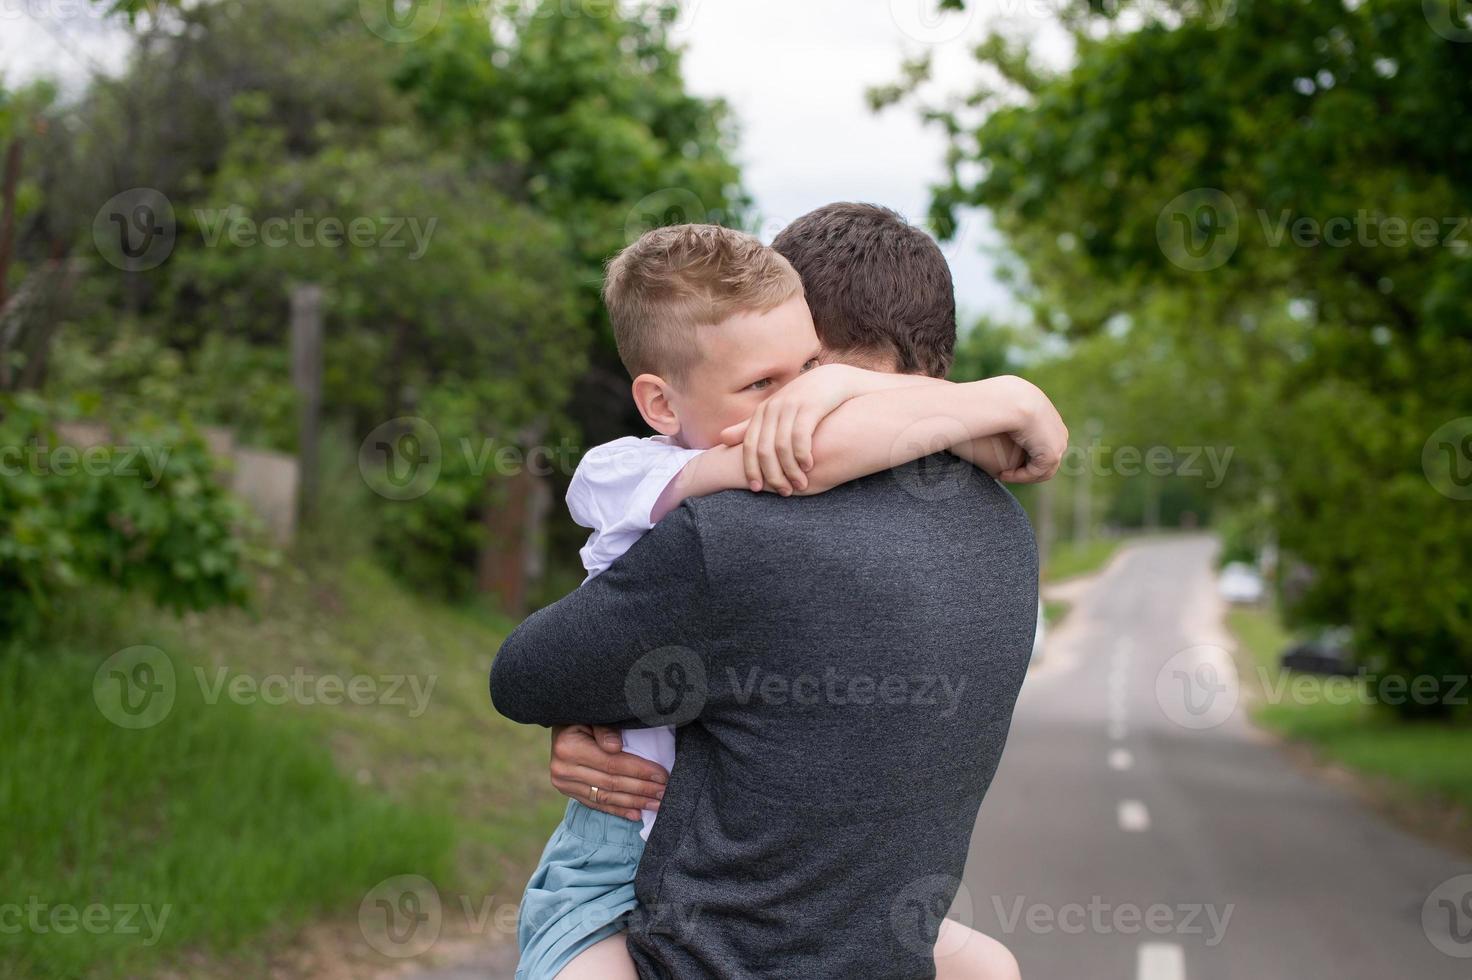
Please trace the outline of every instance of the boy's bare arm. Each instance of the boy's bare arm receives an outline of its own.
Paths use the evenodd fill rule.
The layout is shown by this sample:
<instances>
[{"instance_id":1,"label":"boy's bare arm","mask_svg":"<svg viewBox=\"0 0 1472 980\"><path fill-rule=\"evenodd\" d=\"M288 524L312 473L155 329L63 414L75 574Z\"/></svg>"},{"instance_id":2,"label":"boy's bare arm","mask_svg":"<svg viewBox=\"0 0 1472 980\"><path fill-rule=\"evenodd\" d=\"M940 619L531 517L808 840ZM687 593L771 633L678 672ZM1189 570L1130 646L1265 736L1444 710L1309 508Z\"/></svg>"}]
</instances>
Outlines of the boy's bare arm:
<instances>
[{"instance_id":1,"label":"boy's bare arm","mask_svg":"<svg viewBox=\"0 0 1472 980\"><path fill-rule=\"evenodd\" d=\"M712 447L690 461L666 487L650 512L651 523L656 523L686 499L733 489L780 492L780 486L761 480L758 453L753 445L741 445L738 437L732 444ZM792 406L797 427L809 433L829 412L858 395L935 383L934 379L863 370L840 365L831 365L811 371L803 399ZM760 407L749 422L760 427L763 412ZM977 450L977 456L989 458L1000 453Z\"/></svg>"},{"instance_id":2,"label":"boy's bare arm","mask_svg":"<svg viewBox=\"0 0 1472 980\"><path fill-rule=\"evenodd\" d=\"M651 511L650 519L655 525L687 498L703 496L730 489L749 489L743 467L741 446L720 445L707 450L689 461L663 491Z\"/></svg>"},{"instance_id":3,"label":"boy's bare arm","mask_svg":"<svg viewBox=\"0 0 1472 980\"><path fill-rule=\"evenodd\" d=\"M786 406L775 398L762 406L778 409L766 423L760 410L749 422L726 431L727 440L741 444L716 446L690 461L665 490L651 512L651 523L656 523L685 499L732 489L761 489L782 493L812 494L947 449L999 479L1017 483L1045 481L1055 473L1067 444L1067 430L1048 398L1031 383L1009 376L959 384L929 378L846 369L840 385L822 383L823 393L812 398L790 399ZM812 433L806 441L794 437L805 431ZM769 438L754 436L766 429Z\"/></svg>"},{"instance_id":4,"label":"boy's bare arm","mask_svg":"<svg viewBox=\"0 0 1472 980\"><path fill-rule=\"evenodd\" d=\"M776 493L813 493L947 448L1002 480L1033 483L1053 476L1067 443L1067 431L1052 404L1036 386L1010 375L961 385L925 377L876 374L845 366L824 366L795 381L764 403L749 423L726 430L725 441L742 440L747 477ZM859 393L845 400L834 393L857 388Z\"/></svg>"},{"instance_id":5,"label":"boy's bare arm","mask_svg":"<svg viewBox=\"0 0 1472 980\"><path fill-rule=\"evenodd\" d=\"M823 419L813 436L812 466L804 473L806 486L793 492L810 494L947 449L1003 480L1016 483L1044 481L1055 474L1067 444L1067 430L1050 401L1037 387L1019 378L1007 376L960 384L931 379L928 384L863 395L848 401Z\"/></svg>"},{"instance_id":6,"label":"boy's bare arm","mask_svg":"<svg viewBox=\"0 0 1472 980\"><path fill-rule=\"evenodd\" d=\"M1027 453L1008 435L996 435L949 447L949 451L986 472L995 478L1001 479L1003 474L1025 467L1028 461Z\"/></svg>"}]
</instances>

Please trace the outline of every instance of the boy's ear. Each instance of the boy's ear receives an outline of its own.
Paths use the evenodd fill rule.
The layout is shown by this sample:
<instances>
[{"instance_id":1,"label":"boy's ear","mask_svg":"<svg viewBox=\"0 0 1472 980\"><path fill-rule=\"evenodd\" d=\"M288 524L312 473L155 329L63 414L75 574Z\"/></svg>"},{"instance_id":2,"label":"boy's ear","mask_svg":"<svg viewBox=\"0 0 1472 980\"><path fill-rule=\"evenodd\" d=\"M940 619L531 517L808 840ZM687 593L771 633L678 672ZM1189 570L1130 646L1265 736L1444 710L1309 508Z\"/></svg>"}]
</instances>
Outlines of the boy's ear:
<instances>
[{"instance_id":1,"label":"boy's ear","mask_svg":"<svg viewBox=\"0 0 1472 980\"><path fill-rule=\"evenodd\" d=\"M635 403L647 424L656 431L666 436L676 436L680 430L680 422L669 396L669 383L653 374L642 374L635 378L632 384L632 392Z\"/></svg>"}]
</instances>

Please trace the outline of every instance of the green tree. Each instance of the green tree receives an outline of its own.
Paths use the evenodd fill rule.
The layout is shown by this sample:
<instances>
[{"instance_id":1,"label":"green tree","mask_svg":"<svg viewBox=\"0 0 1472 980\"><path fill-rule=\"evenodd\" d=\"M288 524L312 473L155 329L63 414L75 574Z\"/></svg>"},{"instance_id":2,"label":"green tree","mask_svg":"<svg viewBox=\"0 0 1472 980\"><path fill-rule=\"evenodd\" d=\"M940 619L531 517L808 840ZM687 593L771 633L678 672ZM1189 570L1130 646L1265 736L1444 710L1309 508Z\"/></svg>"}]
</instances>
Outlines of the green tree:
<instances>
[{"instance_id":1,"label":"green tree","mask_svg":"<svg viewBox=\"0 0 1472 980\"><path fill-rule=\"evenodd\" d=\"M139 13L132 57L119 77L97 77L78 100L52 116L58 142L44 163L45 205L22 241L28 257L56 247L93 254L93 221L110 196L140 186L156 191L175 222L172 246L157 268L119 270L93 260L55 350L65 360L48 373L54 398L87 397L121 419L144 407L232 427L255 440L291 450L296 436L286 360L289 290L298 282L325 288L325 413L358 439L389 418L457 407L443 422L471 442L516 441L527 430L556 436L566 431L564 407L584 366L592 333L579 296L583 276L569 232L511 176L511 162L492 160L426 120L392 80L413 49L371 31L359 4L345 0L264 0L250 4L154 5ZM439 554L453 564L476 537L479 514L452 502L436 513L464 512L457 545ZM448 479L426 499L393 506L435 508L434 493L459 494ZM493 474L480 473L483 502L495 501Z\"/></svg>"},{"instance_id":2,"label":"green tree","mask_svg":"<svg viewBox=\"0 0 1472 980\"><path fill-rule=\"evenodd\" d=\"M598 295L604 262L640 232L654 226L687 221L740 224L747 204L732 155L734 136L724 103L688 93L681 73L681 52L669 34L679 12L675 2L569 5L546 0L515 4L452 6L428 35L408 46L397 79L420 113L449 144L469 155L473 165L493 173L509 193L528 202L566 229L579 280L581 315L597 339L573 409L588 441L598 442L639 428Z\"/></svg>"},{"instance_id":3,"label":"green tree","mask_svg":"<svg viewBox=\"0 0 1472 980\"><path fill-rule=\"evenodd\" d=\"M1312 570L1306 588L1288 598L1300 619L1353 624L1364 663L1388 671L1445 678L1472 668L1472 559L1452 542L1472 540L1472 509L1433 488L1422 459L1431 434L1466 412L1472 374L1472 246L1464 223L1472 197L1472 130L1454 123L1472 111L1472 47L1443 36L1415 0L1371 0L1351 7L1272 0L1241 0L1230 9L1210 4L1128 4L1134 28L1111 14L1077 8L1067 20L1078 51L1074 66L1056 75L1036 67L1020 43L994 36L976 50L987 82L925 110L950 137L951 179L934 194L936 224L952 228L958 207L985 206L1028 267L1031 303L1044 327L1076 340L1116 334L1113 416L1240 446L1234 496L1245 505L1271 499L1267 512L1286 555ZM879 105L902 97L927 76L924 62L910 66L906 83L874 94ZM1407 562L1436 571L1434 584L1407 572ZM1160 417L1172 401L1184 410Z\"/></svg>"}]
</instances>

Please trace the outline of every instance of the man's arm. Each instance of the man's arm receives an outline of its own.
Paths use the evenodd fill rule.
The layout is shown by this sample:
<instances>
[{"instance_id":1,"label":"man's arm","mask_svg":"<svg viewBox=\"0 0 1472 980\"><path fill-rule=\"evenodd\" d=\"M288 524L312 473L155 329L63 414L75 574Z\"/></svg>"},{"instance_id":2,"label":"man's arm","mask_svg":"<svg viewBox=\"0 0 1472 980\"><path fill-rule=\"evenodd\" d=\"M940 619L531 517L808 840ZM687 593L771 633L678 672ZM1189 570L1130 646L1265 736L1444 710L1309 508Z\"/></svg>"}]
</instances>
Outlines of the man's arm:
<instances>
[{"instance_id":1,"label":"man's arm","mask_svg":"<svg viewBox=\"0 0 1472 980\"><path fill-rule=\"evenodd\" d=\"M505 641L492 665L489 690L497 711L516 722L547 725L581 723L644 726L685 723L693 718L705 701L705 623L712 613L701 543L690 507L673 512L608 569L556 603L530 615Z\"/></svg>"}]
</instances>

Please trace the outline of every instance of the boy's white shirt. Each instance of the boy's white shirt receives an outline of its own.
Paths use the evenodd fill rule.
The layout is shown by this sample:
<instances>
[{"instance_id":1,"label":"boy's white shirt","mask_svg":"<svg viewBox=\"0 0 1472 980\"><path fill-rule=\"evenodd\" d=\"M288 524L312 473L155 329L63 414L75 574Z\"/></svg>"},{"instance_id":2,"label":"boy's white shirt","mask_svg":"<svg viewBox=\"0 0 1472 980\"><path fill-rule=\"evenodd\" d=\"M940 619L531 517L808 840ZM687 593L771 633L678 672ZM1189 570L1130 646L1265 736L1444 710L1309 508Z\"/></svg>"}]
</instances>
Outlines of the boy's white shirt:
<instances>
[{"instance_id":1,"label":"boy's white shirt","mask_svg":"<svg viewBox=\"0 0 1472 980\"><path fill-rule=\"evenodd\" d=\"M704 451L681 448L665 435L644 438L624 437L594 448L584 455L572 479L566 498L571 516L580 525L593 530L580 553L589 580L605 570L654 526L649 515L662 493L689 461ZM672 770L675 754L675 736L673 727L661 727L622 730L624 750ZM642 810L641 838L647 839L657 814L651 810Z\"/></svg>"}]
</instances>

